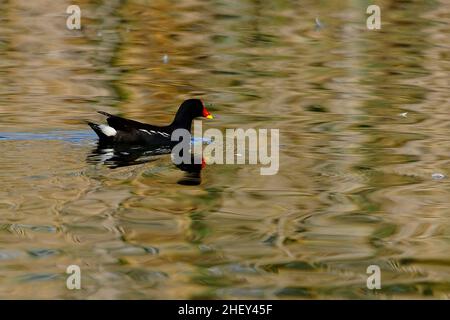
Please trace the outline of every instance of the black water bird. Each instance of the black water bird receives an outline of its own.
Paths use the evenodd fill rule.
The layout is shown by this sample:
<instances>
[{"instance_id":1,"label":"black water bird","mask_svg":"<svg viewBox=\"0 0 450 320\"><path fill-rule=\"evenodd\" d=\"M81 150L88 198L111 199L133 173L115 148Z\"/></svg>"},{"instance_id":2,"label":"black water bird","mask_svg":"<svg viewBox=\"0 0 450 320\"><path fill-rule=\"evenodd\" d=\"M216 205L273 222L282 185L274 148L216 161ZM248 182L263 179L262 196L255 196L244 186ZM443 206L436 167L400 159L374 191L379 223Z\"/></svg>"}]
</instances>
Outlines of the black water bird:
<instances>
[{"instance_id":1,"label":"black water bird","mask_svg":"<svg viewBox=\"0 0 450 320\"><path fill-rule=\"evenodd\" d=\"M99 113L107 116L107 125L88 122L89 126L95 131L99 138L99 144L104 145L139 145L144 146L167 145L174 145L176 142L171 141L171 136L174 130L181 129L191 130L192 120L198 117L203 117L211 119L212 115L208 112L203 103L200 99L188 99L181 104L171 124L164 126L159 126L142 123L137 121L123 118L101 111Z\"/></svg>"}]
</instances>

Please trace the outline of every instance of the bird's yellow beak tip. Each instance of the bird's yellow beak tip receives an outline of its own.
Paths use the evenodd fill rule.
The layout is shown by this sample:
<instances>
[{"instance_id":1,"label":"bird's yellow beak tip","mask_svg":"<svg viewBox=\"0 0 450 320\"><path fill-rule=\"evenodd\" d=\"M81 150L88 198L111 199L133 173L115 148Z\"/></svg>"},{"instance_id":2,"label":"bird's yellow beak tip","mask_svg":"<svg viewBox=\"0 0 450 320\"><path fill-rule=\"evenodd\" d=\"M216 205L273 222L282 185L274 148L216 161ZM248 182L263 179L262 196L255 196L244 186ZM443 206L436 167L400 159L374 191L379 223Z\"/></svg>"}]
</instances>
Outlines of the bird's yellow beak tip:
<instances>
[{"instance_id":1,"label":"bird's yellow beak tip","mask_svg":"<svg viewBox=\"0 0 450 320\"><path fill-rule=\"evenodd\" d=\"M208 119L213 119L213 116L210 114L205 117Z\"/></svg>"}]
</instances>

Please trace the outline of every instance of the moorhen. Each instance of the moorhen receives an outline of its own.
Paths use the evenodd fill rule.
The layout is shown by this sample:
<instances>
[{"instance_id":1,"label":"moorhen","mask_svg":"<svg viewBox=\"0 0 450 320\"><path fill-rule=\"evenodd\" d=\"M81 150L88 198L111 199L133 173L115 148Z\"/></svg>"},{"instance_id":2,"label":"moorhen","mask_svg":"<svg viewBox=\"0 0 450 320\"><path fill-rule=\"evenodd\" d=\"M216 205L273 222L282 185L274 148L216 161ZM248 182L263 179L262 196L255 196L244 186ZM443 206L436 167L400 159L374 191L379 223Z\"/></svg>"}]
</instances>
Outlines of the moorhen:
<instances>
[{"instance_id":1,"label":"moorhen","mask_svg":"<svg viewBox=\"0 0 450 320\"><path fill-rule=\"evenodd\" d=\"M108 125L99 125L88 121L89 126L95 131L99 138L100 145L139 145L143 146L166 145L172 145L177 142L171 142L171 136L173 131L181 128L190 131L191 129L192 120L197 117L203 117L211 119L212 115L208 112L203 103L200 99L188 99L181 104L171 124L166 126L157 126L143 123L136 121L123 118L101 111L98 112L106 116Z\"/></svg>"}]
</instances>

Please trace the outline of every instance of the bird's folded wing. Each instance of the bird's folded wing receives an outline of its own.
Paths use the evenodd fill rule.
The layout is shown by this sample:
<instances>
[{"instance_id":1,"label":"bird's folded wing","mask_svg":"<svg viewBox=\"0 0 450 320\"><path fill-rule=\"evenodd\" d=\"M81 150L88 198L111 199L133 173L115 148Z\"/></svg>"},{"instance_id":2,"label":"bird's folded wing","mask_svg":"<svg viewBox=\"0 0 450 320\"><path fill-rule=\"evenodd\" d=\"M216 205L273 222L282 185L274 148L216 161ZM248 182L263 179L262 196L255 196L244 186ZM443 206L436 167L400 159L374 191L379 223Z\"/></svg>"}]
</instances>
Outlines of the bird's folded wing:
<instances>
[{"instance_id":1,"label":"bird's folded wing","mask_svg":"<svg viewBox=\"0 0 450 320\"><path fill-rule=\"evenodd\" d=\"M123 118L118 116L112 115L108 113L103 111L101 111L97 112L106 116L107 116L107 123L112 127L117 130L129 131L134 129L138 129L145 128L149 125L144 124L140 122Z\"/></svg>"}]
</instances>

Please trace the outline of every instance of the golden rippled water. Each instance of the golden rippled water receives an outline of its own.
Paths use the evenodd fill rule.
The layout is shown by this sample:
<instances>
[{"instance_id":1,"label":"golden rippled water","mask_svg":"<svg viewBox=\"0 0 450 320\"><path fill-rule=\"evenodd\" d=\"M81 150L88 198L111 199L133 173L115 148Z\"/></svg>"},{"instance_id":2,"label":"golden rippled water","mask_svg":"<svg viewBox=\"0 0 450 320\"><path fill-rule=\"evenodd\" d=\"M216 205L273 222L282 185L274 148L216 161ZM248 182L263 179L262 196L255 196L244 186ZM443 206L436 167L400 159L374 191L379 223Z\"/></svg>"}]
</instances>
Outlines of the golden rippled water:
<instances>
[{"instance_id":1,"label":"golden rippled water","mask_svg":"<svg viewBox=\"0 0 450 320\"><path fill-rule=\"evenodd\" d=\"M0 298L127 299L231 298L256 299L379 299L422 298L443 299L450 298L450 224L449 143L450 1L377 1L382 11L382 29L374 32L366 28L366 4L359 1L202 1L198 0L158 1L77 1L82 11L82 30L67 30L66 23L68 1L35 1L15 0L0 3ZM202 172L201 185L180 185L184 173L173 165L168 155L158 156L150 162L115 168L90 160L96 139L84 120L103 121L97 109L143 121L162 124L170 121L180 102L189 97L202 97L216 118L203 124L204 128L278 128L280 132L280 170L275 176L261 176L257 165L208 165ZM82 290L66 289L66 267L73 264L81 266ZM382 290L366 289L367 266L380 265Z\"/></svg>"}]
</instances>

